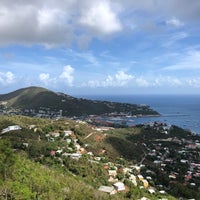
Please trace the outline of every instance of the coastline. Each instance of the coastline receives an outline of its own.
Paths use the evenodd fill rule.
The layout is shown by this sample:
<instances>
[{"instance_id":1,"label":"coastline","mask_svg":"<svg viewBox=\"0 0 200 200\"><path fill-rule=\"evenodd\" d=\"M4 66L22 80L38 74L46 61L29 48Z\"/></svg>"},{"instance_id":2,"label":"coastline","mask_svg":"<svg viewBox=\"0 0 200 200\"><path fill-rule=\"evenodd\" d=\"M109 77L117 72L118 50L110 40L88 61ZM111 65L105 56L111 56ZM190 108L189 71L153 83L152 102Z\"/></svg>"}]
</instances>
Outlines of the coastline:
<instances>
[{"instance_id":1,"label":"coastline","mask_svg":"<svg viewBox=\"0 0 200 200\"><path fill-rule=\"evenodd\" d=\"M140 104L145 104L151 106L149 107L156 111L161 115L157 116L147 116L135 118L131 119L137 124L142 123L146 123L155 121L164 122L169 124L173 124L182 128L190 130L195 133L200 134L200 95L150 95L145 95L92 95L86 95L83 97L87 98L99 100L105 100L125 103Z\"/></svg>"}]
</instances>

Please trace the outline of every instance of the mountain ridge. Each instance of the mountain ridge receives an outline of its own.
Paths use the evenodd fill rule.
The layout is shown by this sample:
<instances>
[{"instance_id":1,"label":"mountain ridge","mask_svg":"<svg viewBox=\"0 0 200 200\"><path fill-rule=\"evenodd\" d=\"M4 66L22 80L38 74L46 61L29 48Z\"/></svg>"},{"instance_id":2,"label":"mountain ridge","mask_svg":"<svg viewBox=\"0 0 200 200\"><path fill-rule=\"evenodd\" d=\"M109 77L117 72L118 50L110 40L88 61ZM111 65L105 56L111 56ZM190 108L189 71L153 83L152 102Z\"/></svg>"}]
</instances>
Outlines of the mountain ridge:
<instances>
[{"instance_id":1,"label":"mountain ridge","mask_svg":"<svg viewBox=\"0 0 200 200\"><path fill-rule=\"evenodd\" d=\"M5 106L6 104L6 109L16 109L22 112L26 110L31 110L35 109L37 113L42 107L49 111L56 112L62 111L63 116L73 116L96 115L101 115L107 113L122 113L132 115L155 115L159 114L148 106L143 106L135 104L106 101L92 100L74 97L67 94L62 93L58 92L54 92L45 88L33 86L32 87L22 88L12 92L5 94L0 95L0 105L3 101Z\"/></svg>"}]
</instances>

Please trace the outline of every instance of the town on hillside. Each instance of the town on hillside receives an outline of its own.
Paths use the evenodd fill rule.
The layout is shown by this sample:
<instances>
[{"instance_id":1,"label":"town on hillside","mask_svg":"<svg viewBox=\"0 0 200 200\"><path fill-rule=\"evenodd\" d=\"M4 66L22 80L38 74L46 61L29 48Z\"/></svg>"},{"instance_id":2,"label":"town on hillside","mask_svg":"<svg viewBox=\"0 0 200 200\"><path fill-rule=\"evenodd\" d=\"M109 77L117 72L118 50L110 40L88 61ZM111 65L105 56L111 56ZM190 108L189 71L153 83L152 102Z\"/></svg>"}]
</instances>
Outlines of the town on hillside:
<instances>
[{"instance_id":1,"label":"town on hillside","mask_svg":"<svg viewBox=\"0 0 200 200\"><path fill-rule=\"evenodd\" d=\"M198 199L194 197L199 195L200 187L200 137L187 131L165 123L155 122L146 124L142 124L128 129L134 131L135 129L142 130L141 134L128 134L130 140L137 144L142 153L137 160L132 160L122 153L117 157L113 157L108 146L103 142L114 135L117 129L109 126L98 126L79 119L70 124L70 122L63 120L60 122L65 125L60 127L55 125L53 120L47 125L42 127L35 124L24 125L16 124L10 125L1 129L0 138L15 138L17 143L14 142L14 147L17 149L25 150L31 158L43 164L48 164L56 163L62 167L67 168L73 174L77 176L88 177L86 166L89 163L100 166L105 174L104 177L98 176L97 190L110 195L115 195L122 192L131 198L136 189L142 191L140 199L149 199L148 196L158 196L158 199L168 199L167 196L171 195L179 198ZM35 141L32 143L30 136L22 136L23 129L31 133ZM20 141L17 135L17 133L22 137ZM136 152L132 152L134 158ZM118 151L119 146L114 150ZM57 123L59 120L55 120Z\"/></svg>"}]
</instances>

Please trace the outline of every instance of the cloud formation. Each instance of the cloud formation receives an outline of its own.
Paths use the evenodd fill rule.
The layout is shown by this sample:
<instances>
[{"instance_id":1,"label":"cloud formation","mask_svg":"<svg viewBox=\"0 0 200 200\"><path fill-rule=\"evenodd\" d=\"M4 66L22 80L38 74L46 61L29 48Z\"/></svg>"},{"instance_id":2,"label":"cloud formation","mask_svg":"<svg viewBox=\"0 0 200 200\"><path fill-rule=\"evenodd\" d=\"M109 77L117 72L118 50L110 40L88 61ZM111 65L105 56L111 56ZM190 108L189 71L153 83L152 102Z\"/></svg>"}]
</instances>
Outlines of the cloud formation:
<instances>
[{"instance_id":1,"label":"cloud formation","mask_svg":"<svg viewBox=\"0 0 200 200\"><path fill-rule=\"evenodd\" d=\"M176 64L164 67L162 70L168 71L185 70L191 70L200 69L200 51L196 50L191 50L187 52L186 53L181 59L181 60L176 63Z\"/></svg>"},{"instance_id":2,"label":"cloud formation","mask_svg":"<svg viewBox=\"0 0 200 200\"><path fill-rule=\"evenodd\" d=\"M4 72L0 72L0 84L5 85L11 84L15 82L15 75L11 72L10 71L3 73Z\"/></svg>"},{"instance_id":3,"label":"cloud formation","mask_svg":"<svg viewBox=\"0 0 200 200\"><path fill-rule=\"evenodd\" d=\"M122 27L120 21L117 17L117 14L112 9L110 5L110 1L104 0L100 1L93 1L95 2L91 4L87 10L85 9L84 8L81 14L80 20L79 20L82 25L90 29L91 29L91 31L98 35L105 35L114 33L122 30Z\"/></svg>"},{"instance_id":4,"label":"cloud formation","mask_svg":"<svg viewBox=\"0 0 200 200\"><path fill-rule=\"evenodd\" d=\"M73 82L74 78L73 75L74 71L74 67L73 69L70 65L68 65L64 67L63 70L63 71L59 77L59 78L69 85L69 86L73 86Z\"/></svg>"},{"instance_id":5,"label":"cloud formation","mask_svg":"<svg viewBox=\"0 0 200 200\"><path fill-rule=\"evenodd\" d=\"M200 21L200 16L199 12L200 8L199 0L193 0L192 3L187 0L169 0L164 2L159 0L153 0L149 1L143 0L138 1L126 0L123 1L119 0L114 1L108 0L84 0L80 1L76 0L62 1L50 0L38 0L30 1L24 0L16 1L2 0L0 10L0 45L20 44L25 45L42 45L47 47L64 46L68 46L74 43L78 43L79 46L84 47L94 38L104 38L118 32L126 31L126 24L132 24L131 27L136 27L146 23L146 16L149 16L149 23L152 21L156 21L155 16L161 15L160 17L165 18L166 24L178 27L183 25L185 21ZM134 22L127 18L128 13L134 13ZM145 13L142 16L141 13ZM156 24L155 22L151 25Z\"/></svg>"},{"instance_id":6,"label":"cloud formation","mask_svg":"<svg viewBox=\"0 0 200 200\"><path fill-rule=\"evenodd\" d=\"M79 1L76 0L72 1L59 1L54 0L50 1L46 0L41 1L37 0L28 2L24 0L18 1L6 1L1 1L0 16L0 45L18 44L29 45L37 44L47 46L45 47L66 46L72 44L78 38L85 37L86 34L89 34L91 38L98 36L110 34L117 32L121 30L121 25L117 15L111 6L111 1L105 0L100 2L96 0L92 1L91 0ZM80 28L80 23L82 26L82 31ZM89 42L92 39L88 39Z\"/></svg>"},{"instance_id":7,"label":"cloud formation","mask_svg":"<svg viewBox=\"0 0 200 200\"><path fill-rule=\"evenodd\" d=\"M121 70L122 71L118 71L115 75L111 76L113 75L108 75L105 79L101 81L99 80L91 80L86 83L82 84L83 87L93 87L91 88L100 87L123 87L127 85L134 77L133 75L125 73L125 72Z\"/></svg>"},{"instance_id":8,"label":"cloud formation","mask_svg":"<svg viewBox=\"0 0 200 200\"><path fill-rule=\"evenodd\" d=\"M177 27L185 26L184 25L184 23L180 21L180 20L175 17L171 18L171 19L166 21L167 26L168 25L171 25Z\"/></svg>"},{"instance_id":9,"label":"cloud formation","mask_svg":"<svg viewBox=\"0 0 200 200\"><path fill-rule=\"evenodd\" d=\"M40 74L39 75L39 80L45 84L46 85L48 85L50 79L50 75L47 73L42 73Z\"/></svg>"}]
</instances>

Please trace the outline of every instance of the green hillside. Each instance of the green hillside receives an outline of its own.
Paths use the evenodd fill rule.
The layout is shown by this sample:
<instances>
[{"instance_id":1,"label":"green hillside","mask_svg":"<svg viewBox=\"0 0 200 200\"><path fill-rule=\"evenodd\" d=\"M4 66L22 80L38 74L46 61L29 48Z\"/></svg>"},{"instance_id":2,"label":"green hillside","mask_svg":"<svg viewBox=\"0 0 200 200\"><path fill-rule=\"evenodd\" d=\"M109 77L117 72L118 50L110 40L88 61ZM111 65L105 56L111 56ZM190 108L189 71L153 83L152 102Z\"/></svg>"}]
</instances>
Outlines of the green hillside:
<instances>
[{"instance_id":1,"label":"green hillside","mask_svg":"<svg viewBox=\"0 0 200 200\"><path fill-rule=\"evenodd\" d=\"M10 147L9 142L0 139L0 154L1 156L0 161L1 165L0 176L0 199L32 200L33 199L44 199L53 200L57 199L62 200L81 200L85 199L90 200L96 199L107 200L108 196L99 192L92 187L87 184L79 178L65 171L57 169L53 169L47 166L38 164L31 161L27 158L26 154L13 152ZM118 197L108 199L119 199Z\"/></svg>"},{"instance_id":2,"label":"green hillside","mask_svg":"<svg viewBox=\"0 0 200 200\"><path fill-rule=\"evenodd\" d=\"M0 96L0 103L5 105L4 108L8 111L13 109L21 114L25 114L31 116L38 114L41 110L47 114L47 116L51 116L52 113L59 113L62 109L62 115L71 117L73 116L96 115L115 112L118 113L123 113L131 115L136 115L140 114L145 115L158 114L157 112L151 109L147 106L141 106L133 104L122 103L103 101L96 101L85 99L79 98L75 98L71 96L61 93L56 93L43 88L37 87L28 87L30 88L25 88L6 94Z\"/></svg>"},{"instance_id":3,"label":"green hillside","mask_svg":"<svg viewBox=\"0 0 200 200\"><path fill-rule=\"evenodd\" d=\"M191 163L198 163L198 150L188 149L182 156L178 153L183 147L187 145L186 140L190 142L199 140L199 136L193 135L189 132L174 126L169 129L167 134L164 132L166 125L156 123L152 126L143 125L131 128L112 129L105 131L100 131L82 121L76 122L77 121L63 119L55 120L17 116L0 116L0 199L70 199L97 199L101 200L108 199L112 200L125 199L130 199L137 200L145 197L151 200L163 199L174 200L182 196L187 199L192 198L198 199L200 195L198 191L199 179L194 176L191 181L197 185L192 187L189 182L185 182L184 177L188 170L188 164L179 162L183 159L186 159L188 154ZM98 188L103 185L110 186L114 183L109 182L109 175L108 170L116 170L118 180L123 182L126 186L126 191L111 195L100 192ZM137 186L134 185L129 178L133 176L137 177L138 174L148 177L151 176L151 180L148 179L149 185L146 189L143 186L143 182L137 178ZM163 165L166 159L174 160L173 165L165 163L164 167L153 162L163 153ZM69 156L80 152L78 151L77 146L81 147L81 157L78 159L74 159ZM4 132L6 128L15 125L19 125L21 129ZM178 174L175 181L171 181L168 177L172 172ZM144 166L138 171L131 166ZM152 194L148 193L150 188L156 191ZM197 173L198 169L194 168L193 174ZM130 174L122 169L130 169ZM66 131L71 132L71 135L65 135ZM161 195L160 190L165 192Z\"/></svg>"}]
</instances>

